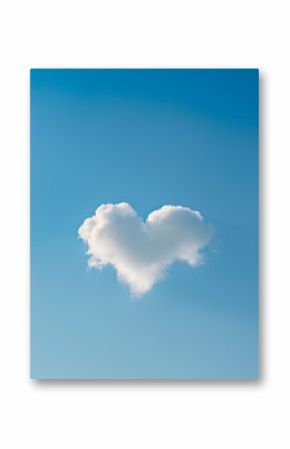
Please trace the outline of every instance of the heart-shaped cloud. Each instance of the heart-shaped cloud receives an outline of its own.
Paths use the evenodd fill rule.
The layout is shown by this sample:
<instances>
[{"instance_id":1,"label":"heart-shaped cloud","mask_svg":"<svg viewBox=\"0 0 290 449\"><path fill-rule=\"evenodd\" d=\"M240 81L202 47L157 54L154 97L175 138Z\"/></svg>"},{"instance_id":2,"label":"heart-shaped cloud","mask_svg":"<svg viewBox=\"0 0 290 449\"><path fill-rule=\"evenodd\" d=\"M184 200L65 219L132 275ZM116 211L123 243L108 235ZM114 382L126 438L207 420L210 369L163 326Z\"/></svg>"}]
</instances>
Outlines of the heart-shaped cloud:
<instances>
[{"instance_id":1,"label":"heart-shaped cloud","mask_svg":"<svg viewBox=\"0 0 290 449\"><path fill-rule=\"evenodd\" d=\"M202 259L200 249L207 245L213 234L212 226L205 223L200 213L189 208L180 206L165 205L149 214L145 222L140 218L132 207L127 202L116 204L104 204L97 208L95 215L86 219L79 229L78 234L88 245L89 267L101 268L106 265L111 264L116 270L119 280L128 284L133 295L140 295L149 291L156 282L162 278L168 266L177 260L186 262L192 266L198 265Z\"/></svg>"}]
</instances>

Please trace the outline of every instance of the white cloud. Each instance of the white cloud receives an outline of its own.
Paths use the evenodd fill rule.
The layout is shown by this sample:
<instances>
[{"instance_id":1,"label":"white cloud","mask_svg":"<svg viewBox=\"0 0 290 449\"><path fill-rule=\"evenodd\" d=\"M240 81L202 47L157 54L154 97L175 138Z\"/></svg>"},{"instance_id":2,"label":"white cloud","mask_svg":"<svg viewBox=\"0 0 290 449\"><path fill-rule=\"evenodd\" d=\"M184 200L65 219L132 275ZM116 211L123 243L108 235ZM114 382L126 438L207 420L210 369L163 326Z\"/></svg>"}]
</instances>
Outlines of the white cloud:
<instances>
[{"instance_id":1,"label":"white cloud","mask_svg":"<svg viewBox=\"0 0 290 449\"><path fill-rule=\"evenodd\" d=\"M140 295L147 292L164 276L167 267L175 261L183 261L194 267L203 260L199 250L208 244L212 236L213 232L211 225L205 223L200 213L189 208L180 206L165 205L149 214L145 222L140 218L132 207L127 202L116 204L104 204L97 208L95 215L86 219L79 229L77 234L87 243L89 259L88 265L99 269L110 263L115 269L119 280L129 285L131 292L135 295Z\"/></svg>"}]
</instances>

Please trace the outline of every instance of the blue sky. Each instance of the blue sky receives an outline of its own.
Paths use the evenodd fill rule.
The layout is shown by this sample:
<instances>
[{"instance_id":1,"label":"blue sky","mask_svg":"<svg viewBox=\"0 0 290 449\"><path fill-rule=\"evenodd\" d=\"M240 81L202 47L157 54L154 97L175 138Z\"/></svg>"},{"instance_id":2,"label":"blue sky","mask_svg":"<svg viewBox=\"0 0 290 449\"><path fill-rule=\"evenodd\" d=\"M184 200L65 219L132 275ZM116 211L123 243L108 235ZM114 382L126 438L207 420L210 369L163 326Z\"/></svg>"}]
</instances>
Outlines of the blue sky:
<instances>
[{"instance_id":1,"label":"blue sky","mask_svg":"<svg viewBox=\"0 0 290 449\"><path fill-rule=\"evenodd\" d=\"M31 70L31 377L42 379L119 379L128 378L147 379L249 379L258 377L258 80L258 70L36 70ZM201 212L207 221L214 226L215 234L205 252L205 263L195 269L179 261L171 266L165 278L139 299L132 298L127 285L118 282L114 268L106 267L102 270L88 269L85 244L76 236L79 227L102 203L117 203L126 201L145 219L149 213L165 204L182 205Z\"/></svg>"}]
</instances>

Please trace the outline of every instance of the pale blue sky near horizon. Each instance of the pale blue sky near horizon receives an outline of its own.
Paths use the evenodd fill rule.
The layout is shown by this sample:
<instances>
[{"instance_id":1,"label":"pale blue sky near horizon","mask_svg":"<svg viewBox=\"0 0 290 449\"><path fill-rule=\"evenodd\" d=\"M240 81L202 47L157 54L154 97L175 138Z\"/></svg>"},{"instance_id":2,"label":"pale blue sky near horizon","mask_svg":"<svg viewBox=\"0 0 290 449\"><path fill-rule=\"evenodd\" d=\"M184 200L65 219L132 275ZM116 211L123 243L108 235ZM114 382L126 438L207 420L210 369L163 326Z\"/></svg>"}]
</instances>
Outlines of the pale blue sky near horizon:
<instances>
[{"instance_id":1,"label":"pale blue sky near horizon","mask_svg":"<svg viewBox=\"0 0 290 449\"><path fill-rule=\"evenodd\" d=\"M257 69L170 70L88 69L32 69L31 74L31 377L38 379L254 379L259 376L258 272L258 130L259 74ZM215 236L206 250L204 264L194 269L181 262L173 264L165 278L139 299L133 299L127 286L118 282L114 268L88 269L85 244L76 236L79 226L103 203L116 203L127 201L145 219L149 213L165 204L181 205L200 211L215 230Z\"/></svg>"}]
</instances>

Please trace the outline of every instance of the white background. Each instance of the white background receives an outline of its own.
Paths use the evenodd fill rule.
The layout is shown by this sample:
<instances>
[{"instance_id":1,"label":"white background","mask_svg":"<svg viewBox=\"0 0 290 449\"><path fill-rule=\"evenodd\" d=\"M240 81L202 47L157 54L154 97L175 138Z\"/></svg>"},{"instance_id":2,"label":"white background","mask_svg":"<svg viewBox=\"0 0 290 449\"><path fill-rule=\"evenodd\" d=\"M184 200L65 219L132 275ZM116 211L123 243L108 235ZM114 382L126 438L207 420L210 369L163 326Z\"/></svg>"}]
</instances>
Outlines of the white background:
<instances>
[{"instance_id":1,"label":"white background","mask_svg":"<svg viewBox=\"0 0 290 449\"><path fill-rule=\"evenodd\" d=\"M147 448L219 448L223 449L268 448L290 449L289 413L290 385L289 343L290 339L289 250L289 162L289 95L290 89L289 56L289 14L286 1L192 1L122 0L116 1L2 0L0 8L1 81L0 86L0 225L1 287L0 304L0 424L0 445L2 449L91 448ZM261 72L261 292L262 380L255 383L78 383L38 383L29 380L29 297L28 215L29 197L29 67L121 67L259 67Z\"/></svg>"}]
</instances>

